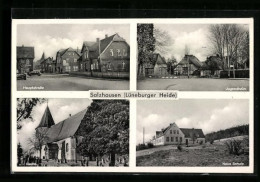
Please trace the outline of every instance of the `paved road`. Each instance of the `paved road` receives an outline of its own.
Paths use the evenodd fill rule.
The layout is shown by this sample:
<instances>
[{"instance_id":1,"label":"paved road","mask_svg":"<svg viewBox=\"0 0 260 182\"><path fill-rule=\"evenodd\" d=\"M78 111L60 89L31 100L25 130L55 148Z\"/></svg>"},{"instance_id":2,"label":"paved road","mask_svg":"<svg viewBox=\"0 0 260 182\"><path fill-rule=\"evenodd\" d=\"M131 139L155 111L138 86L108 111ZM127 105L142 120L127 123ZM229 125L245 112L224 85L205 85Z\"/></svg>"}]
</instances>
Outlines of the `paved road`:
<instances>
[{"instance_id":1,"label":"paved road","mask_svg":"<svg viewBox=\"0 0 260 182\"><path fill-rule=\"evenodd\" d=\"M138 80L137 87L138 90L170 90L191 91L230 91L226 89L240 88L239 89L241 90L233 90L236 91L248 91L249 89L249 80L247 79L222 79L200 78L193 78L189 79L185 78L183 79L150 79Z\"/></svg>"},{"instance_id":2,"label":"paved road","mask_svg":"<svg viewBox=\"0 0 260 182\"><path fill-rule=\"evenodd\" d=\"M27 78L27 80L17 80L17 90L20 91L26 91L31 89L29 88L30 87L38 87L37 91L38 90L46 91L78 91L99 90L128 90L129 88L129 81L125 80L116 80L96 79L80 77L71 77L67 75L44 75L44 74L40 76L32 76ZM35 90L37 89L32 89L31 90Z\"/></svg>"}]
</instances>

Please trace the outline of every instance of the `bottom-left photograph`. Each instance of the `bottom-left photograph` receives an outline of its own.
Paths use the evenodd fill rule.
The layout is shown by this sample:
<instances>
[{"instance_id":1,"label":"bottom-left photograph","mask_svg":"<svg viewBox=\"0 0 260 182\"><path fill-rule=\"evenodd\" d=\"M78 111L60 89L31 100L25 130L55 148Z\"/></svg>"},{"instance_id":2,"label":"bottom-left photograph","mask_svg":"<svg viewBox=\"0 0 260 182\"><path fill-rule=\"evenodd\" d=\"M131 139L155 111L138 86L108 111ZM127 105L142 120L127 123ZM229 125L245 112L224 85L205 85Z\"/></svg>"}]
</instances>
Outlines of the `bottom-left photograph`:
<instances>
[{"instance_id":1,"label":"bottom-left photograph","mask_svg":"<svg viewBox=\"0 0 260 182\"><path fill-rule=\"evenodd\" d=\"M52 166L50 167L82 166L86 167L90 166L106 166L129 167L129 100L104 100L78 99L64 98L60 99L46 98L17 98L17 166Z\"/></svg>"}]
</instances>

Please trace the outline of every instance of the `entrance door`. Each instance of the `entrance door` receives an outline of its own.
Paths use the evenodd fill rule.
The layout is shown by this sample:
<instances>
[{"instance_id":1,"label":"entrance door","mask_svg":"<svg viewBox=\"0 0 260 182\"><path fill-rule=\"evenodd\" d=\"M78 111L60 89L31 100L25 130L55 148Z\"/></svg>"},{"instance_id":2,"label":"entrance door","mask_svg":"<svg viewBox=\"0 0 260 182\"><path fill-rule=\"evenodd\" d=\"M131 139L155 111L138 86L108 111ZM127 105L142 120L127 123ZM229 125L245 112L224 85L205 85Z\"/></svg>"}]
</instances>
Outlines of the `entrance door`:
<instances>
[{"instance_id":1,"label":"entrance door","mask_svg":"<svg viewBox=\"0 0 260 182\"><path fill-rule=\"evenodd\" d=\"M186 144L188 147L188 139L186 139Z\"/></svg>"}]
</instances>

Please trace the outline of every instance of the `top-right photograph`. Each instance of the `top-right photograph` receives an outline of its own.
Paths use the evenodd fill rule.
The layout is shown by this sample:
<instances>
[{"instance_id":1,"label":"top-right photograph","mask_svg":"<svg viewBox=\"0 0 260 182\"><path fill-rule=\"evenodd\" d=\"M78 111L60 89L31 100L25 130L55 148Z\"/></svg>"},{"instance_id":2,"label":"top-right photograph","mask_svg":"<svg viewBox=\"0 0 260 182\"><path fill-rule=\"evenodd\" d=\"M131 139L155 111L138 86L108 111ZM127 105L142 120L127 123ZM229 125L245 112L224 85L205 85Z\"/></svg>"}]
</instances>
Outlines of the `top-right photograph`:
<instances>
[{"instance_id":1,"label":"top-right photograph","mask_svg":"<svg viewBox=\"0 0 260 182\"><path fill-rule=\"evenodd\" d=\"M137 62L137 90L168 90L191 91L249 91L250 65L250 43L249 24L153 24L137 24L137 43L138 47Z\"/></svg>"}]
</instances>

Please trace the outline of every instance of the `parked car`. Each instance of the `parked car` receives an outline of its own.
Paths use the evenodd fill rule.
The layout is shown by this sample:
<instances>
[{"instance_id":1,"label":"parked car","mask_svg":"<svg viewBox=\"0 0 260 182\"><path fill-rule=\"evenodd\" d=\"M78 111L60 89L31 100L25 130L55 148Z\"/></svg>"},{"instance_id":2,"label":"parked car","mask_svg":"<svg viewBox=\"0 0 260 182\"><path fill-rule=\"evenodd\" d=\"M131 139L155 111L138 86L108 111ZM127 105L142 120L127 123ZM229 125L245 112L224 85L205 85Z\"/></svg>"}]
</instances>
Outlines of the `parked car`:
<instances>
[{"instance_id":1,"label":"parked car","mask_svg":"<svg viewBox=\"0 0 260 182\"><path fill-rule=\"evenodd\" d=\"M17 76L17 80L26 80L27 77L26 74L19 74L18 72Z\"/></svg>"},{"instance_id":2,"label":"parked car","mask_svg":"<svg viewBox=\"0 0 260 182\"><path fill-rule=\"evenodd\" d=\"M39 70L35 70L28 73L29 76L36 75L40 76L42 74Z\"/></svg>"}]
</instances>

